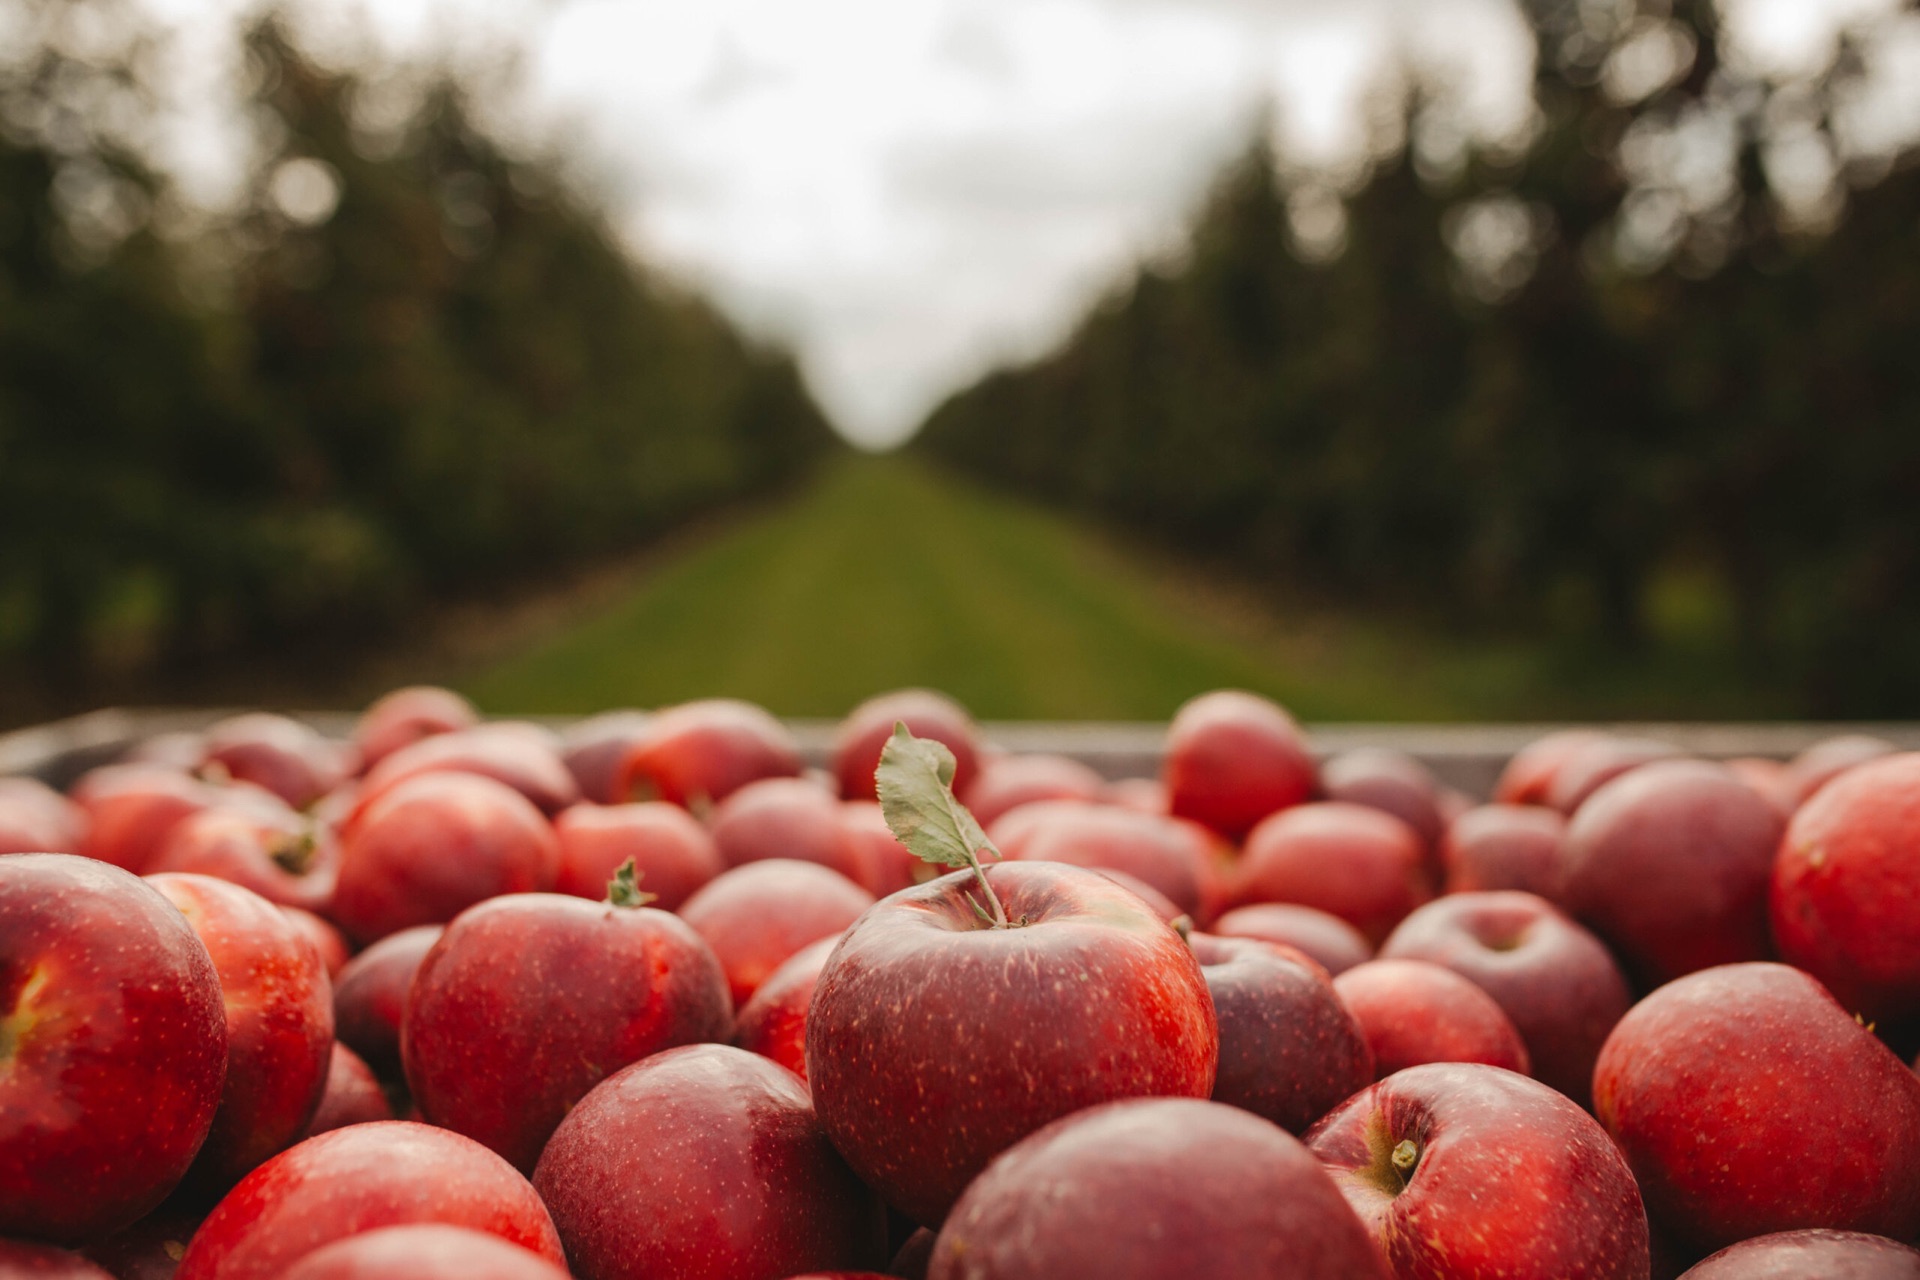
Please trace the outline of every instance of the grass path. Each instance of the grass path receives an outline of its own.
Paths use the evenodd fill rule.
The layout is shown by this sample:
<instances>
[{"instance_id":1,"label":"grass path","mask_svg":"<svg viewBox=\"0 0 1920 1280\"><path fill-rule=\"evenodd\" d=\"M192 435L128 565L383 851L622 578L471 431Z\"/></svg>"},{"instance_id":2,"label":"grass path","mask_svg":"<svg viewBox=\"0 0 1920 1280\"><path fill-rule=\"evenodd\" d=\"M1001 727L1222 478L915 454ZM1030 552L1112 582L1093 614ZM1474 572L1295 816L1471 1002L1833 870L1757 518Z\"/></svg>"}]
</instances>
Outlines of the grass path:
<instances>
[{"instance_id":1,"label":"grass path","mask_svg":"<svg viewBox=\"0 0 1920 1280\"><path fill-rule=\"evenodd\" d=\"M909 459L851 457L828 466L811 488L648 571L624 597L556 627L517 653L461 683L489 713L585 714L615 706L653 706L717 693L749 698L790 716L838 716L873 691L924 684L948 691L985 719L1162 719L1192 693L1220 686L1247 687L1275 696L1304 718L1415 720L1596 713L1536 651L1522 647L1451 644L1345 619L1281 619L1170 565L1130 557L1080 523L951 479Z\"/></svg>"}]
</instances>

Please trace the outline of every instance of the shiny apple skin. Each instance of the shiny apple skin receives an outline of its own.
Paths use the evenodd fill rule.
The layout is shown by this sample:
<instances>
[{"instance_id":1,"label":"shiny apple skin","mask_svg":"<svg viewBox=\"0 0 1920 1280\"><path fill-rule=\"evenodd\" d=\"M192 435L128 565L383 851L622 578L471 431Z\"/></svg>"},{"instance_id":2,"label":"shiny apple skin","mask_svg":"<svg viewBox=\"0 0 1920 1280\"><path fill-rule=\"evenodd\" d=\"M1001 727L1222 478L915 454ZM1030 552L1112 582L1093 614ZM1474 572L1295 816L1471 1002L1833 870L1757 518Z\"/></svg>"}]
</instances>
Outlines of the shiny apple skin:
<instances>
[{"instance_id":1,"label":"shiny apple skin","mask_svg":"<svg viewBox=\"0 0 1920 1280\"><path fill-rule=\"evenodd\" d=\"M379 1078L391 1081L401 1080L400 1034L407 996L420 962L442 933L444 925L421 925L389 935L354 956L341 971L334 985L336 1037L361 1057Z\"/></svg>"},{"instance_id":2,"label":"shiny apple skin","mask_svg":"<svg viewBox=\"0 0 1920 1280\"><path fill-rule=\"evenodd\" d=\"M519 793L545 815L551 816L580 800L579 786L560 758L558 741L550 731L529 722L494 721L422 739L385 757L364 775L357 794L355 816L396 787L421 776L449 772L487 777Z\"/></svg>"},{"instance_id":3,"label":"shiny apple skin","mask_svg":"<svg viewBox=\"0 0 1920 1280\"><path fill-rule=\"evenodd\" d=\"M1169 726L1161 777L1168 791L1170 813L1193 820L1238 843L1267 816L1313 798L1318 786L1317 766L1298 725L1286 711L1271 700L1243 691L1220 690L1202 694L1180 707Z\"/></svg>"},{"instance_id":4,"label":"shiny apple skin","mask_svg":"<svg viewBox=\"0 0 1920 1280\"><path fill-rule=\"evenodd\" d=\"M1640 1193L1626 1163L1595 1119L1558 1092L1513 1072L1481 1064L1435 1063L1406 1069L1354 1096L1320 1121L1305 1137L1404 1280L1504 1280L1508 1277L1552 1277L1556 1280L1646 1280L1650 1273L1649 1228ZM1418 1158L1409 1176L1397 1178L1388 1157L1402 1141L1414 1143Z\"/></svg>"},{"instance_id":5,"label":"shiny apple skin","mask_svg":"<svg viewBox=\"0 0 1920 1280\"><path fill-rule=\"evenodd\" d=\"M39 852L80 853L90 823L86 811L75 802L33 777L0 777L0 853Z\"/></svg>"},{"instance_id":6,"label":"shiny apple skin","mask_svg":"<svg viewBox=\"0 0 1920 1280\"><path fill-rule=\"evenodd\" d=\"M565 1258L551 1219L531 1185L505 1161L476 1142L442 1129L403 1120L349 1126L307 1139L255 1169L218 1204L189 1243L175 1280L278 1280L294 1263L333 1241L376 1228L417 1223L441 1223L489 1232L563 1266Z\"/></svg>"},{"instance_id":7,"label":"shiny apple skin","mask_svg":"<svg viewBox=\"0 0 1920 1280\"><path fill-rule=\"evenodd\" d=\"M311 911L325 911L332 898L339 857L338 844L332 833L290 812L277 818L217 807L188 816L173 827L144 873L178 872L212 876L238 884L275 903ZM298 870L285 865L292 858Z\"/></svg>"},{"instance_id":8,"label":"shiny apple skin","mask_svg":"<svg viewBox=\"0 0 1920 1280\"><path fill-rule=\"evenodd\" d=\"M201 769L216 777L221 772L236 780L247 782L274 793L294 809L303 809L345 781L351 772L349 753L304 723L273 713L251 712L221 721L206 730Z\"/></svg>"},{"instance_id":9,"label":"shiny apple skin","mask_svg":"<svg viewBox=\"0 0 1920 1280\"><path fill-rule=\"evenodd\" d=\"M588 1094L560 1125L542 1156L533 1181L553 1213L576 1275L585 1280L635 1280L662 1275L684 1280L753 1280L823 1269L877 1267L885 1262L886 1224L881 1201L857 1180L822 1132L805 1085L790 1072L755 1054L724 1045L694 1045L667 1051L615 1072Z\"/></svg>"},{"instance_id":10,"label":"shiny apple skin","mask_svg":"<svg viewBox=\"0 0 1920 1280\"><path fill-rule=\"evenodd\" d=\"M679 914L712 948L725 970L734 1007L743 1008L763 981L796 952L822 938L840 935L874 903L873 896L851 880L816 863L774 858L730 870L696 892L682 906Z\"/></svg>"},{"instance_id":11,"label":"shiny apple skin","mask_svg":"<svg viewBox=\"0 0 1920 1280\"><path fill-rule=\"evenodd\" d=\"M312 1252L286 1272L282 1280L567 1280L567 1271L541 1256L491 1234L437 1223L382 1228L349 1237Z\"/></svg>"},{"instance_id":12,"label":"shiny apple skin","mask_svg":"<svg viewBox=\"0 0 1920 1280\"><path fill-rule=\"evenodd\" d=\"M1872 1020L1889 1021L1920 1015L1920 855L1920 753L1900 753L1862 763L1828 782L1792 816L1773 866L1769 913L1782 958L1818 977L1843 1004Z\"/></svg>"},{"instance_id":13,"label":"shiny apple skin","mask_svg":"<svg viewBox=\"0 0 1920 1280\"><path fill-rule=\"evenodd\" d=\"M663 910L675 911L695 892L727 869L707 829L679 806L657 801L610 805L580 804L563 811L553 822L561 857L554 891L596 901L604 898L614 873L631 857L642 889L657 896L654 904Z\"/></svg>"},{"instance_id":14,"label":"shiny apple skin","mask_svg":"<svg viewBox=\"0 0 1920 1280\"><path fill-rule=\"evenodd\" d=\"M505 893L542 892L551 888L558 873L559 846L549 823L526 798L498 781L472 774L446 771L407 779L360 811L345 834L332 908L333 919L364 945L411 926L445 922L473 904Z\"/></svg>"},{"instance_id":15,"label":"shiny apple skin","mask_svg":"<svg viewBox=\"0 0 1920 1280\"><path fill-rule=\"evenodd\" d=\"M1118 1101L1067 1116L1034 1133L996 1159L964 1193L934 1243L929 1280L1157 1280L1173 1276L1228 1280L1385 1280L1391 1274L1328 1174L1297 1139L1254 1115L1213 1102L1156 1098Z\"/></svg>"},{"instance_id":16,"label":"shiny apple skin","mask_svg":"<svg viewBox=\"0 0 1920 1280\"><path fill-rule=\"evenodd\" d=\"M869 879L865 844L854 839L847 830L838 800L810 778L766 778L742 786L717 805L708 822L715 849L727 867L738 867L752 862L783 858L821 864L860 884Z\"/></svg>"},{"instance_id":17,"label":"shiny apple skin","mask_svg":"<svg viewBox=\"0 0 1920 1280\"><path fill-rule=\"evenodd\" d=\"M758 989L738 1014L733 1039L736 1046L766 1057L806 1079L805 1042L807 1017L820 973L840 938L836 935L808 945L784 962Z\"/></svg>"},{"instance_id":18,"label":"shiny apple skin","mask_svg":"<svg viewBox=\"0 0 1920 1280\"><path fill-rule=\"evenodd\" d=\"M1136 895L1094 871L1048 863L1000 863L985 870L1015 928L986 928L972 907L973 874L959 872L890 896L857 921L828 962L814 994L807 1032L808 1076L824 1127L858 1174L903 1213L927 1226L939 1223L967 1183L1000 1151L1059 1116L1101 1102L1142 1095L1208 1097L1217 1071L1218 1029L1203 973L1185 942Z\"/></svg>"},{"instance_id":19,"label":"shiny apple skin","mask_svg":"<svg viewBox=\"0 0 1920 1280\"><path fill-rule=\"evenodd\" d=\"M1248 835L1238 870L1237 898L1240 903L1287 902L1314 907L1348 921L1376 946L1402 918L1434 895L1426 853L1417 833L1398 818L1371 807L1331 801L1294 805L1265 819Z\"/></svg>"},{"instance_id":20,"label":"shiny apple skin","mask_svg":"<svg viewBox=\"0 0 1920 1280\"><path fill-rule=\"evenodd\" d=\"M0 1233L70 1244L102 1236L129 1224L159 1203L182 1178L213 1124L226 1072L227 1042L219 979L206 947L167 898L124 870L73 855L24 853L0 856Z\"/></svg>"},{"instance_id":21,"label":"shiny apple skin","mask_svg":"<svg viewBox=\"0 0 1920 1280\"><path fill-rule=\"evenodd\" d=\"M680 918L650 907L625 907L553 894L521 894L497 898L469 909L454 920L421 962L410 988L402 1030L402 1054L408 1085L424 1119L475 1139L529 1173L555 1127L584 1095L614 1070L671 1047L725 1039L732 1031L732 1009L721 964L703 940Z\"/></svg>"},{"instance_id":22,"label":"shiny apple skin","mask_svg":"<svg viewBox=\"0 0 1920 1280\"><path fill-rule=\"evenodd\" d=\"M449 690L433 686L411 686L390 691L371 704L361 716L355 730L354 741L363 771L372 768L387 756L424 738L472 727L480 722L479 714L465 698Z\"/></svg>"},{"instance_id":23,"label":"shiny apple skin","mask_svg":"<svg viewBox=\"0 0 1920 1280\"><path fill-rule=\"evenodd\" d=\"M1025 833L1016 851L1006 855L1019 860L1060 862L1095 869L1119 871L1142 880L1176 905L1180 912L1196 917L1204 916L1203 888L1208 850L1196 827L1169 817L1143 814L1111 806L1090 803L1079 805L1049 805L1045 817Z\"/></svg>"},{"instance_id":24,"label":"shiny apple skin","mask_svg":"<svg viewBox=\"0 0 1920 1280\"><path fill-rule=\"evenodd\" d=\"M1105 786L1105 779L1089 766L1068 756L1037 753L1000 756L983 761L978 772L964 790L955 790L983 827L989 827L1014 810L1049 801L1095 801Z\"/></svg>"},{"instance_id":25,"label":"shiny apple skin","mask_svg":"<svg viewBox=\"0 0 1920 1280\"><path fill-rule=\"evenodd\" d=\"M1207 927L1216 936L1251 938L1293 947L1307 954L1334 976L1374 957L1373 949L1366 937L1345 920L1321 910L1294 903L1254 903L1225 912Z\"/></svg>"},{"instance_id":26,"label":"shiny apple skin","mask_svg":"<svg viewBox=\"0 0 1920 1280\"><path fill-rule=\"evenodd\" d=\"M1757 962L1720 966L1686 976L1653 992L1627 1013L1602 1048L1593 1077L1596 1114L1625 1153L1657 1222L1674 1238L1708 1249L1774 1231L1818 1227L1864 1231L1908 1240L1920 1231L1920 1079L1812 977L1787 965Z\"/></svg>"},{"instance_id":27,"label":"shiny apple skin","mask_svg":"<svg viewBox=\"0 0 1920 1280\"><path fill-rule=\"evenodd\" d=\"M622 760L616 774L614 797L621 801L662 800L688 807L719 802L748 782L767 777L797 777L803 772L804 761L787 728L766 710L752 703L729 699L710 699L681 704L658 712Z\"/></svg>"},{"instance_id":28,"label":"shiny apple skin","mask_svg":"<svg viewBox=\"0 0 1920 1280\"><path fill-rule=\"evenodd\" d=\"M244 888L216 878L180 873L159 873L146 880L181 911L208 950L219 976L226 1021L227 1067L219 1110L187 1181L196 1191L220 1193L244 1174L297 1140L305 1131L324 1094L334 1030L331 987L317 949L275 905Z\"/></svg>"},{"instance_id":29,"label":"shiny apple skin","mask_svg":"<svg viewBox=\"0 0 1920 1280\"><path fill-rule=\"evenodd\" d=\"M1470 809L1449 823L1440 843L1440 858L1446 893L1522 890L1556 902L1561 901L1562 857L1567 820L1556 811L1539 805L1491 804Z\"/></svg>"},{"instance_id":30,"label":"shiny apple skin","mask_svg":"<svg viewBox=\"0 0 1920 1280\"><path fill-rule=\"evenodd\" d=\"M1334 1106L1375 1079L1374 1058L1361 1028L1338 995L1329 974L1307 956L1289 947L1245 938L1221 938L1195 933L1188 938L1212 994L1220 1036L1219 1063L1212 1100L1254 1112L1297 1136Z\"/></svg>"},{"instance_id":31,"label":"shiny apple skin","mask_svg":"<svg viewBox=\"0 0 1920 1280\"><path fill-rule=\"evenodd\" d=\"M1333 986L1362 1029L1375 1060L1376 1075L1383 1078L1415 1065L1442 1062L1479 1063L1527 1074L1531 1069L1530 1057L1519 1031L1498 1003L1480 987L1450 969L1421 960L1377 958L1334 977Z\"/></svg>"}]
</instances>

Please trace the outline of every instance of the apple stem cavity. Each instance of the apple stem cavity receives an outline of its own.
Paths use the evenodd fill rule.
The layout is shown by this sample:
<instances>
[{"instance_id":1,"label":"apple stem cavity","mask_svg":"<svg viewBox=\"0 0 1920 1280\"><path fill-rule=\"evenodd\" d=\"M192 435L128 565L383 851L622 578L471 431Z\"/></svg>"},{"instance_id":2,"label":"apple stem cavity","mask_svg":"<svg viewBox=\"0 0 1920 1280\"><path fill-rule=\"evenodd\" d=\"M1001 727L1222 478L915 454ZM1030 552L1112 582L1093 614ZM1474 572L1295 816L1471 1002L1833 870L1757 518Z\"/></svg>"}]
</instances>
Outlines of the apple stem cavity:
<instances>
[{"instance_id":1,"label":"apple stem cavity","mask_svg":"<svg viewBox=\"0 0 1920 1280\"><path fill-rule=\"evenodd\" d=\"M937 740L916 738L903 722L896 722L893 736L885 744L876 773L876 789L884 817L895 838L913 854L929 864L973 871L987 906L967 895L976 914L992 928L1013 928L999 899L985 875L980 856L983 852L998 860L1001 856L972 814L955 796L951 787L957 764L951 751Z\"/></svg>"},{"instance_id":2,"label":"apple stem cavity","mask_svg":"<svg viewBox=\"0 0 1920 1280\"><path fill-rule=\"evenodd\" d=\"M310 827L277 843L271 853L271 860L282 869L294 876L304 875L309 869L318 845L317 837Z\"/></svg>"},{"instance_id":3,"label":"apple stem cavity","mask_svg":"<svg viewBox=\"0 0 1920 1280\"><path fill-rule=\"evenodd\" d=\"M636 869L636 860L630 857L618 868L608 884L607 903L616 907L629 909L643 907L658 899L659 895L644 890L639 887L640 874Z\"/></svg>"}]
</instances>

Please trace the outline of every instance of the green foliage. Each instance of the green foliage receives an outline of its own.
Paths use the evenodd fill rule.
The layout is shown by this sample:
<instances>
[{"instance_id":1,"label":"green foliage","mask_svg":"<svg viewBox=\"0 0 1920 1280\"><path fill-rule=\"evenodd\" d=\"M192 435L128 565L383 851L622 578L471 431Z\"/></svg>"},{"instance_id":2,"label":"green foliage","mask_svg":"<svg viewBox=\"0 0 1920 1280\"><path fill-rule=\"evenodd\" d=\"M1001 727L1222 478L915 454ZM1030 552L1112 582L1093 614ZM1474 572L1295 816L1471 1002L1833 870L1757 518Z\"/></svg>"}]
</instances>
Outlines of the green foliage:
<instances>
[{"instance_id":1,"label":"green foliage","mask_svg":"<svg viewBox=\"0 0 1920 1280\"><path fill-rule=\"evenodd\" d=\"M1717 59L1712 3L1598 5L1538 0L1540 128L1523 156L1467 155L1457 172L1433 172L1396 149L1346 202L1345 249L1327 262L1304 261L1288 232L1288 188L1262 145L1226 176L1193 228L1190 254L1178 269L1146 269L1045 360L988 377L941 406L919 439L926 453L1281 583L1394 610L1414 609L1470 633L1595 638L1626 654L1675 638L1651 630L1674 616L1707 620L1715 660L1804 713L1891 717L1920 709L1920 380L1920 156L1855 174L1837 230L1801 229L1779 214L1759 159L1769 120L1792 101L1844 161L1832 121L1854 68L1848 59L1812 90L1739 84ZM1727 111L1742 138L1735 193L1684 218L1675 245L1651 263L1616 250L1641 179L1622 160L1623 139L1707 111ZM1609 52L1669 9L1695 54L1673 79L1628 103L1601 83ZM1517 264L1473 262L1454 248L1464 218L1492 208L1533 227ZM1669 608L1661 583L1699 583L1699 607ZM1434 105L1416 91L1404 106L1412 124Z\"/></svg>"},{"instance_id":2,"label":"green foliage","mask_svg":"<svg viewBox=\"0 0 1920 1280\"><path fill-rule=\"evenodd\" d=\"M316 65L269 19L249 34L255 117L267 141L242 210L185 236L155 229L171 193L105 125L142 109L137 50L93 65L72 59L58 40L0 74L0 603L0 663L84 696L105 672L198 660L295 636L358 639L404 623L423 598L534 573L648 538L705 507L790 479L832 439L787 357L752 347L706 307L651 278L549 161L511 155L476 125L462 86L444 76L423 86L417 111L390 135L370 139L353 112L366 80ZM105 217L76 212L75 190L106 191ZM31 17L57 27L66 0L32 0ZM284 198L288 175L307 178L307 204Z\"/></svg>"}]
</instances>

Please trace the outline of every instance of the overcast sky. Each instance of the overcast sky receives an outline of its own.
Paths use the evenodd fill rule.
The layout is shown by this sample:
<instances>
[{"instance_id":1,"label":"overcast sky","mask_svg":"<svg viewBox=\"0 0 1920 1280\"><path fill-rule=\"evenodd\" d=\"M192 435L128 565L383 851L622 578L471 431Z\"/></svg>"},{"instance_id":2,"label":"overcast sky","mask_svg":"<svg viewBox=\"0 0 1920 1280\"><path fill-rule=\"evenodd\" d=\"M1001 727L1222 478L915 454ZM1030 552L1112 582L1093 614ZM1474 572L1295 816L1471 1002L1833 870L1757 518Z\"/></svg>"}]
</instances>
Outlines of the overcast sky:
<instances>
[{"instance_id":1,"label":"overcast sky","mask_svg":"<svg viewBox=\"0 0 1920 1280\"><path fill-rule=\"evenodd\" d=\"M1531 44L1505 0L807 0L297 0L305 34L325 50L372 38L392 57L453 48L457 60L511 44L526 50L525 88L498 111L536 136L565 135L601 178L618 224L641 254L711 297L741 325L795 348L817 397L848 437L877 447L903 438L939 399L995 364L1040 353L1135 262L1168 246L1225 157L1244 145L1267 103L1279 105L1284 148L1303 159L1333 163L1360 143L1360 100L1396 44L1456 70L1465 117L1490 136L1522 127ZM193 116L173 140L175 164L201 199L218 204L237 172L229 27L243 0L146 0L179 29L179 72ZM1888 9L1895 0L1738 0L1734 37L1747 56L1776 65L1819 63L1837 17Z\"/></svg>"}]
</instances>

